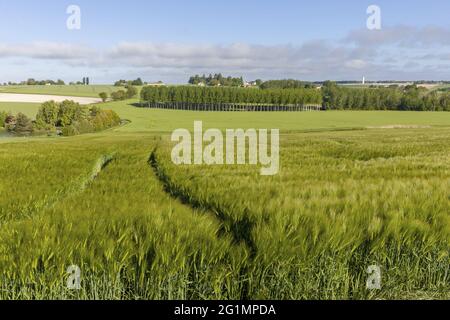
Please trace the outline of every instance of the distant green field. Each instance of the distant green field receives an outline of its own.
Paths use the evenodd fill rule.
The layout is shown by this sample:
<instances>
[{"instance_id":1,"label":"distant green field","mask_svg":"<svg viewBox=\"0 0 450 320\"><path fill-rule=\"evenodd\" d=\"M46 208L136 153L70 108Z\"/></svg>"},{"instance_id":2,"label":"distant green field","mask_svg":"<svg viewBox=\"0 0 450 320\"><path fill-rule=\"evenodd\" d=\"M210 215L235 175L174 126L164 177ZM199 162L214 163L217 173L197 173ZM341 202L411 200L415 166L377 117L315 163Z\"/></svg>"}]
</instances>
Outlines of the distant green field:
<instances>
[{"instance_id":1,"label":"distant green field","mask_svg":"<svg viewBox=\"0 0 450 320\"><path fill-rule=\"evenodd\" d=\"M26 114L28 117L33 118L35 117L40 104L30 103L20 103L4 102L0 102L0 111L4 111L9 112L12 114L16 114L20 112Z\"/></svg>"},{"instance_id":2,"label":"distant green field","mask_svg":"<svg viewBox=\"0 0 450 320\"><path fill-rule=\"evenodd\" d=\"M79 85L56 85L52 86L0 86L0 93L12 93L35 94L44 94L66 96L91 97L98 97L99 93L104 92L108 93L109 95L113 92L120 90L122 88L109 85L91 85L87 86Z\"/></svg>"},{"instance_id":3,"label":"distant green field","mask_svg":"<svg viewBox=\"0 0 450 320\"><path fill-rule=\"evenodd\" d=\"M167 110L136 108L129 102L113 102L102 104L105 108L114 110L123 118L133 122L129 125L122 127L117 131L154 131L158 132L171 131L178 128L186 128L191 129L195 120L203 121L206 128L217 128L221 129L232 128L277 128L283 131L293 131L354 128L400 125L433 126L450 126L450 112L426 112L348 111L304 112L202 112Z\"/></svg>"},{"instance_id":4,"label":"distant green field","mask_svg":"<svg viewBox=\"0 0 450 320\"><path fill-rule=\"evenodd\" d=\"M129 125L117 129L117 131L134 132L150 131L155 132L165 132L180 128L192 128L194 121L203 121L205 128L217 128L221 129L232 128L277 128L283 131L296 131L358 128L402 125L421 126L450 126L450 112L412 112L390 111L336 111L314 112L202 112L167 110L139 108L132 105L139 100L132 101L110 102L99 105L106 109L112 109L123 118L132 121ZM0 110L11 111L12 113L23 112L34 119L40 104L18 103L0 103Z\"/></svg>"}]
</instances>

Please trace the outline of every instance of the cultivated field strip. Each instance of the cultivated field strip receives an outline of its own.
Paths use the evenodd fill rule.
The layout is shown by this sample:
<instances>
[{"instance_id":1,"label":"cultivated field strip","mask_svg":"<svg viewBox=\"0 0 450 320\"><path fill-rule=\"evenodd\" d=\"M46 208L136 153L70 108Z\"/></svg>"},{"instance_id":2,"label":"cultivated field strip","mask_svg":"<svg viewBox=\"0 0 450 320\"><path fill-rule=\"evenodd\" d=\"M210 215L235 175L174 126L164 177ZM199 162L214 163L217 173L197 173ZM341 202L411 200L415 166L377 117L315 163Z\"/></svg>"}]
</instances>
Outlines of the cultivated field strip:
<instances>
[{"instance_id":1,"label":"cultivated field strip","mask_svg":"<svg viewBox=\"0 0 450 320\"><path fill-rule=\"evenodd\" d=\"M212 209L216 212L226 213L230 226L244 219L253 227L247 230L256 251L248 271L248 295L253 298L299 299L306 298L409 298L448 298L450 293L449 255L450 243L450 205L448 201L450 186L450 130L445 128L433 130L400 130L392 133L380 131L342 132L311 134L293 134L282 137L281 171L278 177L260 177L258 168L247 166L174 166L170 159L170 144L157 150L158 169L166 182L170 182L169 189L199 207ZM383 271L383 291L366 291L367 268L371 265L379 265Z\"/></svg>"},{"instance_id":2,"label":"cultivated field strip","mask_svg":"<svg viewBox=\"0 0 450 320\"><path fill-rule=\"evenodd\" d=\"M68 193L50 206L37 207L32 219L12 219L0 229L0 298L31 299L69 298L94 299L267 299L449 298L450 205L448 201L450 186L450 129L374 130L309 133L291 133L282 135L281 166L280 175L262 178L258 166L174 166L170 159L171 144L164 138L150 134L111 134L86 136L59 140L52 144L33 142L2 144L2 208L18 208L47 199L61 189L69 190L72 181L79 181L77 191ZM382 291L372 291L365 288L368 265L379 265L382 270ZM82 289L77 291L66 289L67 269L71 265L79 266L82 273Z\"/></svg>"},{"instance_id":3,"label":"cultivated field strip","mask_svg":"<svg viewBox=\"0 0 450 320\"><path fill-rule=\"evenodd\" d=\"M0 182L0 226L9 221L32 217L37 213L59 201L69 194L83 190L113 157L105 150L99 149L95 151L89 148L80 151L78 144L62 144L48 145L43 143L27 144L2 144L4 152L0 152L0 174L3 178Z\"/></svg>"},{"instance_id":4,"label":"cultivated field strip","mask_svg":"<svg viewBox=\"0 0 450 320\"><path fill-rule=\"evenodd\" d=\"M242 272L246 267L248 252L244 245L234 245L231 237L220 235L220 225L215 218L195 211L168 196L148 164L148 156L153 147L151 141L131 140L113 144L117 150L113 161L80 192L71 194L51 207L44 210L36 219L19 221L0 231L0 265L2 284L1 298L16 298L145 299L237 299L242 298L243 286ZM69 265L78 265L82 272L82 290L74 292L65 287L66 270Z\"/></svg>"}]
</instances>

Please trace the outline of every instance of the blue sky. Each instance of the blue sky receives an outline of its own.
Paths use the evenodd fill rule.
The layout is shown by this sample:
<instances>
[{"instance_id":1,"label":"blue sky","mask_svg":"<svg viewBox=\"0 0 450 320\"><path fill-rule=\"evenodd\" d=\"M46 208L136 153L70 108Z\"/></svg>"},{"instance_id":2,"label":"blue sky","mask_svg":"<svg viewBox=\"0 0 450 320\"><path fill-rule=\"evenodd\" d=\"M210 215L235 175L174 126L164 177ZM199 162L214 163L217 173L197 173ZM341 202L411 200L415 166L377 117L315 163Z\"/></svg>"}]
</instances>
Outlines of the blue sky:
<instances>
[{"instance_id":1,"label":"blue sky","mask_svg":"<svg viewBox=\"0 0 450 320\"><path fill-rule=\"evenodd\" d=\"M130 0L126 1L84 0L63 1L59 0L17 0L0 2L0 81L19 81L28 78L61 78L67 81L77 80L87 75L96 83L107 83L119 78L134 78L139 76L148 81L161 80L172 83L183 83L192 73L220 73L243 76L247 79L292 78L311 80L332 79L336 80L368 78L374 80L398 79L402 80L423 79L450 80L450 2L445 0L413 1L359 0L275 1L247 0L207 1L203 0L175 1ZM367 7L374 4L381 8L382 29L369 31L366 26ZM66 9L71 3L81 8L81 30L66 29Z\"/></svg>"}]
</instances>

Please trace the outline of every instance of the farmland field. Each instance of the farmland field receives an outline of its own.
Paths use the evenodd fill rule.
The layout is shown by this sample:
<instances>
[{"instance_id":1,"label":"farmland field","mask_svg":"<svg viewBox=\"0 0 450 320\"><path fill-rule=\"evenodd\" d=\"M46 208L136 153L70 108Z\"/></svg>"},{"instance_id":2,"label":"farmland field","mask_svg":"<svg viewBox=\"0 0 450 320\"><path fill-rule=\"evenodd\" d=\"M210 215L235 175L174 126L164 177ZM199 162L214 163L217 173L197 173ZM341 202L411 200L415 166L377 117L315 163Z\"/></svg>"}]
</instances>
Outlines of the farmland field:
<instances>
[{"instance_id":1,"label":"farmland field","mask_svg":"<svg viewBox=\"0 0 450 320\"><path fill-rule=\"evenodd\" d=\"M53 95L68 96L89 97L93 97L98 98L100 92L105 92L109 95L113 92L120 90L122 88L109 85L91 85L87 86L79 85L53 85L49 86L41 85L37 85L29 86L22 85L18 86L0 86L0 93L8 93L31 94L40 94Z\"/></svg>"},{"instance_id":2,"label":"farmland field","mask_svg":"<svg viewBox=\"0 0 450 320\"><path fill-rule=\"evenodd\" d=\"M16 114L19 112L21 112L25 114L29 117L33 118L35 117L37 112L40 105L41 104L25 103L4 102L0 102L0 111L5 111L12 114Z\"/></svg>"},{"instance_id":3,"label":"farmland field","mask_svg":"<svg viewBox=\"0 0 450 320\"><path fill-rule=\"evenodd\" d=\"M450 203L450 114L443 112L378 112L242 113L173 111L135 108L136 100L103 104L132 123L114 130L67 138L8 138L0 140L0 287L0 298L45 299L53 298L112 299L370 299L450 298ZM280 128L280 173L272 177L259 176L259 168L251 166L176 166L171 162L170 131L179 128L192 129L194 120L202 120L206 128ZM367 268L370 264L380 266L383 277L381 290L366 290ZM82 285L80 291L67 289L67 267L77 265L82 270ZM37 105L14 104L0 104L0 109L31 112Z\"/></svg>"}]
</instances>

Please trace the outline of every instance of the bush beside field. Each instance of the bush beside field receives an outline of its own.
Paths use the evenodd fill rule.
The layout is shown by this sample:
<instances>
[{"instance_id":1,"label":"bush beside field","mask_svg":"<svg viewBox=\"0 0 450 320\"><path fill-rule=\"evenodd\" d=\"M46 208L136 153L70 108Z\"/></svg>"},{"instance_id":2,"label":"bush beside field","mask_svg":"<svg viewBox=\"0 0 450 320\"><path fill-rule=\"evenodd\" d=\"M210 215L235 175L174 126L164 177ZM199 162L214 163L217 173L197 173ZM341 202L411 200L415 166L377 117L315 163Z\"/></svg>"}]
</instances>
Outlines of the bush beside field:
<instances>
[{"instance_id":1,"label":"bush beside field","mask_svg":"<svg viewBox=\"0 0 450 320\"><path fill-rule=\"evenodd\" d=\"M34 122L24 114L20 112L15 116L4 111L0 112L0 126L18 135L33 135L46 134L51 135L60 130L62 135L69 136L100 131L117 126L122 122L120 118L113 110L103 110L96 106L90 108L82 106L72 101L67 100L60 103L49 101L42 104L39 108Z\"/></svg>"}]
</instances>

